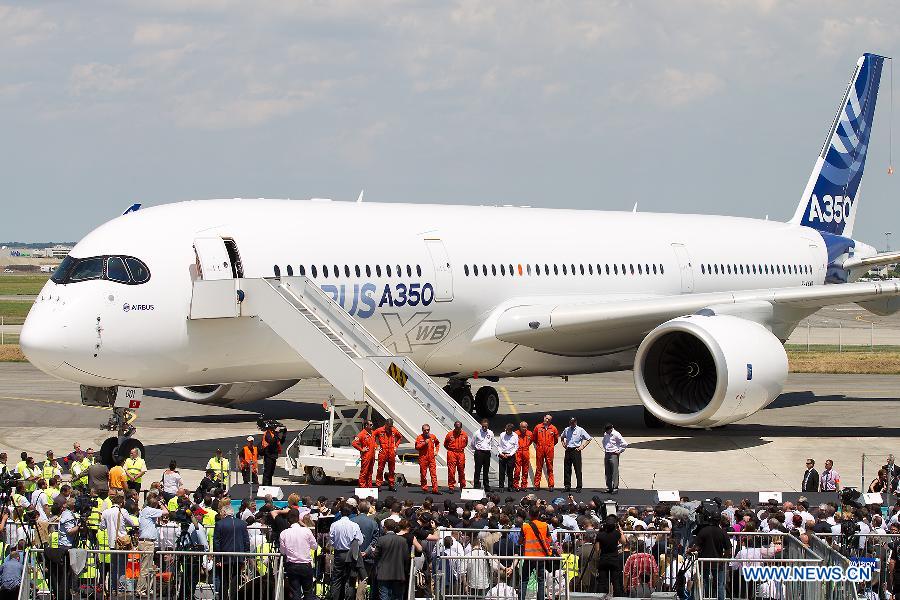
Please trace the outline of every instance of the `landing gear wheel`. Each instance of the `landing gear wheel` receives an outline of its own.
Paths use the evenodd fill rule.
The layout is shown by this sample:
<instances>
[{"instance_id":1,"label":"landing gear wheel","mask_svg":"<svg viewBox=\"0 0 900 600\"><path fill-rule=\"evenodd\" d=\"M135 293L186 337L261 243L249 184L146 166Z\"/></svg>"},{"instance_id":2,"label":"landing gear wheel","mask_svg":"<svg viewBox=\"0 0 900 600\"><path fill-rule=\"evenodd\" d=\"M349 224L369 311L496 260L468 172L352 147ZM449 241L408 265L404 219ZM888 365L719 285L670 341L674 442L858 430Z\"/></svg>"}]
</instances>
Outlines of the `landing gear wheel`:
<instances>
[{"instance_id":1,"label":"landing gear wheel","mask_svg":"<svg viewBox=\"0 0 900 600\"><path fill-rule=\"evenodd\" d=\"M115 464L113 457L114 451L118 445L118 437L109 437L102 444L99 452L100 458L100 462L104 465L111 468Z\"/></svg>"},{"instance_id":2,"label":"landing gear wheel","mask_svg":"<svg viewBox=\"0 0 900 600\"><path fill-rule=\"evenodd\" d=\"M401 474L396 474L395 477L395 483L397 487L407 487L408 483L407 479L406 479L405 475Z\"/></svg>"},{"instance_id":3,"label":"landing gear wheel","mask_svg":"<svg viewBox=\"0 0 900 600\"><path fill-rule=\"evenodd\" d=\"M145 450L143 444L138 440L134 438L128 438L112 451L114 461L118 462L118 461L123 460L129 457L132 449L137 448L140 457L145 457Z\"/></svg>"},{"instance_id":4,"label":"landing gear wheel","mask_svg":"<svg viewBox=\"0 0 900 600\"><path fill-rule=\"evenodd\" d=\"M463 390L456 399L459 404L466 413L471 413L474 403L474 399L471 391L467 390Z\"/></svg>"},{"instance_id":5,"label":"landing gear wheel","mask_svg":"<svg viewBox=\"0 0 900 600\"><path fill-rule=\"evenodd\" d=\"M643 409L643 415L644 423L647 428L654 429L660 429L665 427L666 423L654 415L645 407Z\"/></svg>"},{"instance_id":6,"label":"landing gear wheel","mask_svg":"<svg viewBox=\"0 0 900 600\"><path fill-rule=\"evenodd\" d=\"M475 408L479 417L484 418L491 418L495 416L499 409L499 396L497 390L490 386L484 386L479 389L475 396Z\"/></svg>"},{"instance_id":7,"label":"landing gear wheel","mask_svg":"<svg viewBox=\"0 0 900 600\"><path fill-rule=\"evenodd\" d=\"M308 473L308 478L311 483L316 484L322 484L326 483L328 478L323 468L321 467L312 467Z\"/></svg>"}]
</instances>

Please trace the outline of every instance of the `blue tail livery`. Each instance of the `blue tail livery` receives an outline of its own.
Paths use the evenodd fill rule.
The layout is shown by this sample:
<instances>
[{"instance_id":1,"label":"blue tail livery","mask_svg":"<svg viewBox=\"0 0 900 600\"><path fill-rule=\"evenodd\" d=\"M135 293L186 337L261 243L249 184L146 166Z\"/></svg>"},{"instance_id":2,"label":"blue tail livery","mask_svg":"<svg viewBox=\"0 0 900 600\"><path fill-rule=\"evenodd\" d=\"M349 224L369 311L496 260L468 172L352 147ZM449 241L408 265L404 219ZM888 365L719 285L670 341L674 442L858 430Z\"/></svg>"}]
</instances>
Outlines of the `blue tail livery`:
<instances>
[{"instance_id":1,"label":"blue tail livery","mask_svg":"<svg viewBox=\"0 0 900 600\"><path fill-rule=\"evenodd\" d=\"M819 231L849 238L852 234L860 185L873 122L879 85L885 57L866 53L858 61L852 78L843 98L794 216L790 222L814 228Z\"/></svg>"}]
</instances>

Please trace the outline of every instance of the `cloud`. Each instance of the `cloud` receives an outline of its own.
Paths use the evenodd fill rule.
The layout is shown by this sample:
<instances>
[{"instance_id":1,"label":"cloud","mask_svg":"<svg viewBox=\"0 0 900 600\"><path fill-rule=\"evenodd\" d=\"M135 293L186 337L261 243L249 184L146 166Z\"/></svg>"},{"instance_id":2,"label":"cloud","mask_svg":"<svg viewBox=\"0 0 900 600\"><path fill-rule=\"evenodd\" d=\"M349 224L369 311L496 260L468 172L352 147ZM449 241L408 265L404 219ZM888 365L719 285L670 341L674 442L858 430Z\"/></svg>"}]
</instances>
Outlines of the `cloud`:
<instances>
[{"instance_id":1,"label":"cloud","mask_svg":"<svg viewBox=\"0 0 900 600\"><path fill-rule=\"evenodd\" d=\"M193 28L187 25L176 23L169 23L153 22L149 23L139 24L135 29L132 40L135 45L142 46L148 46L169 45L182 42L190 38L193 32Z\"/></svg>"},{"instance_id":2,"label":"cloud","mask_svg":"<svg viewBox=\"0 0 900 600\"><path fill-rule=\"evenodd\" d=\"M77 96L92 94L116 94L133 89L138 84L138 79L124 76L122 68L118 66L93 62L86 64L77 65L72 68L70 79L70 91Z\"/></svg>"},{"instance_id":3,"label":"cloud","mask_svg":"<svg viewBox=\"0 0 900 600\"><path fill-rule=\"evenodd\" d=\"M669 68L656 78L648 90L660 106L679 107L711 96L722 90L724 83L720 77L710 72L687 72L676 69Z\"/></svg>"},{"instance_id":4,"label":"cloud","mask_svg":"<svg viewBox=\"0 0 900 600\"><path fill-rule=\"evenodd\" d=\"M0 5L0 44L10 44L17 47L28 46L45 39L52 35L57 29L57 24L46 16L42 10L30 8L25 8Z\"/></svg>"}]
</instances>

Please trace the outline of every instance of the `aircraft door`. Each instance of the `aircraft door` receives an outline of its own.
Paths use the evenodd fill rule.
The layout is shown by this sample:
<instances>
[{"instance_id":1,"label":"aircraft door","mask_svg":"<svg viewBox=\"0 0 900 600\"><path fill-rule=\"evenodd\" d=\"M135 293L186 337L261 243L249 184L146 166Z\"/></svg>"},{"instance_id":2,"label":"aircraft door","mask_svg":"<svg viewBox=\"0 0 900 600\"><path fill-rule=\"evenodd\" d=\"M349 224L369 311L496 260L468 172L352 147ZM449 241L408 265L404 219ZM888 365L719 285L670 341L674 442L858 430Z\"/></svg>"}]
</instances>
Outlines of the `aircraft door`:
<instances>
[{"instance_id":1,"label":"aircraft door","mask_svg":"<svg viewBox=\"0 0 900 600\"><path fill-rule=\"evenodd\" d=\"M433 263L435 274L434 288L435 292L434 300L438 302L453 301L453 279L450 261L448 254L442 240L438 239L425 239L425 244Z\"/></svg>"},{"instance_id":2,"label":"aircraft door","mask_svg":"<svg viewBox=\"0 0 900 600\"><path fill-rule=\"evenodd\" d=\"M204 280L220 280L233 278L232 262L229 256L229 252L223 239L219 237L212 237L208 238L195 238L194 246L200 278Z\"/></svg>"},{"instance_id":3,"label":"aircraft door","mask_svg":"<svg viewBox=\"0 0 900 600\"><path fill-rule=\"evenodd\" d=\"M673 242L672 247L677 259L679 266L681 281L681 289L682 293L692 293L694 290L694 281L691 260L689 254L685 245Z\"/></svg>"}]
</instances>

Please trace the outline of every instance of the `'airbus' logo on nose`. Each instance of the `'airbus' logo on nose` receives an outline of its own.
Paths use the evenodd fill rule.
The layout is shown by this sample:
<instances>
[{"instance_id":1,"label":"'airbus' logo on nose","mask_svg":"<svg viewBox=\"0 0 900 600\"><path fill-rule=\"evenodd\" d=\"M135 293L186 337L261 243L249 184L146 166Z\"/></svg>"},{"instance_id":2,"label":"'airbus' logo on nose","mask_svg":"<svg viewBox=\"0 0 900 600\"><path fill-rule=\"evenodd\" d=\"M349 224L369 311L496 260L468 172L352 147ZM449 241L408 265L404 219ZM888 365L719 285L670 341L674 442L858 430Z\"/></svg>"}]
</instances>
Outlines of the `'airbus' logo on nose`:
<instances>
[{"instance_id":1,"label":"'airbus' logo on nose","mask_svg":"<svg viewBox=\"0 0 900 600\"><path fill-rule=\"evenodd\" d=\"M124 303L123 306L123 312L138 311L151 311L155 310L155 305L136 304Z\"/></svg>"}]
</instances>

